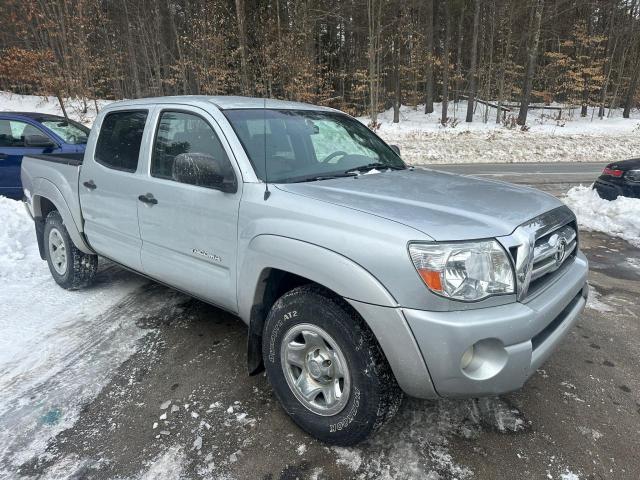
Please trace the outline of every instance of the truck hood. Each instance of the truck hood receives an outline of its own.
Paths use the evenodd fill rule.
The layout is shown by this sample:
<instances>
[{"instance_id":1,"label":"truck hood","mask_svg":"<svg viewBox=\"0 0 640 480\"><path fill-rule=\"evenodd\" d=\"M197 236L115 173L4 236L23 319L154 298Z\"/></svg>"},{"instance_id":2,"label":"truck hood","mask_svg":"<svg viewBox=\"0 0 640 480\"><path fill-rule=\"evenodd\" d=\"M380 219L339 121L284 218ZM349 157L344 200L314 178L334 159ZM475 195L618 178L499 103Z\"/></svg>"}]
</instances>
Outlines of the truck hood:
<instances>
[{"instance_id":1,"label":"truck hood","mask_svg":"<svg viewBox=\"0 0 640 480\"><path fill-rule=\"evenodd\" d=\"M562 205L558 199L541 191L498 181L481 179L432 170L415 168L405 170L303 183L279 184L279 189L295 194L357 210L398 222L416 229L438 241L487 238L507 235L524 222Z\"/></svg>"}]
</instances>

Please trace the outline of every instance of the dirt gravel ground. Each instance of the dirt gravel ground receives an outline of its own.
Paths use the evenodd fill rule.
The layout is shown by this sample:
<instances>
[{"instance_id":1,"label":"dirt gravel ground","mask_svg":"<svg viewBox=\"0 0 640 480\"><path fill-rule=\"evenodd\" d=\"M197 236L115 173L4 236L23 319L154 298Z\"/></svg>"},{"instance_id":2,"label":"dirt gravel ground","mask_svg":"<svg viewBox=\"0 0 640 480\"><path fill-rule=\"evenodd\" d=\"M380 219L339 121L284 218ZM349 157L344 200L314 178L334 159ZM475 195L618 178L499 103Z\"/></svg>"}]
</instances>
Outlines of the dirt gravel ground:
<instances>
[{"instance_id":1,"label":"dirt gravel ground","mask_svg":"<svg viewBox=\"0 0 640 480\"><path fill-rule=\"evenodd\" d=\"M640 378L639 314L640 276L637 251L624 242L601 234L582 232L583 248L591 262L592 298L580 322L559 349L519 392L498 398L431 402L406 399L397 417L371 440L354 448L330 448L310 438L291 423L280 408L264 376L248 377L245 371L245 329L240 320L217 309L150 282L135 294L141 309L149 302L162 297L167 305L156 314L137 320L140 327L148 330L135 355L130 358L91 404L85 407L76 425L58 435L50 444L45 454L23 465L15 476L26 478L101 478L338 479L419 478L438 479L469 478L640 479Z\"/></svg>"}]
</instances>

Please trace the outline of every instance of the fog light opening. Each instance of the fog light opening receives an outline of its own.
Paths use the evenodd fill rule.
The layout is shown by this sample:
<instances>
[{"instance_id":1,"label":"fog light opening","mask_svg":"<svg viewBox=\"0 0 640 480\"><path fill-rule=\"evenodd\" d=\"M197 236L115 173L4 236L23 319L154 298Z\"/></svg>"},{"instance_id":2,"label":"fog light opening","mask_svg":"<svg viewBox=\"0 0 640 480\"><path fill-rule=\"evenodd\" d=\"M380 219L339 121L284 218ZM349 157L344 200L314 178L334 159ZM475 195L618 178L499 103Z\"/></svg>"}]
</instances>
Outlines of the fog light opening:
<instances>
[{"instance_id":1,"label":"fog light opening","mask_svg":"<svg viewBox=\"0 0 640 480\"><path fill-rule=\"evenodd\" d=\"M461 358L461 369L464 370L468 368L472 361L473 360L475 347L473 345L467 349L463 354Z\"/></svg>"},{"instance_id":2,"label":"fog light opening","mask_svg":"<svg viewBox=\"0 0 640 480\"><path fill-rule=\"evenodd\" d=\"M493 338L480 340L471 346L462 354L460 362L461 371L468 377L477 380L486 380L492 378L502 371L507 362L508 356L503 343L497 339Z\"/></svg>"}]
</instances>

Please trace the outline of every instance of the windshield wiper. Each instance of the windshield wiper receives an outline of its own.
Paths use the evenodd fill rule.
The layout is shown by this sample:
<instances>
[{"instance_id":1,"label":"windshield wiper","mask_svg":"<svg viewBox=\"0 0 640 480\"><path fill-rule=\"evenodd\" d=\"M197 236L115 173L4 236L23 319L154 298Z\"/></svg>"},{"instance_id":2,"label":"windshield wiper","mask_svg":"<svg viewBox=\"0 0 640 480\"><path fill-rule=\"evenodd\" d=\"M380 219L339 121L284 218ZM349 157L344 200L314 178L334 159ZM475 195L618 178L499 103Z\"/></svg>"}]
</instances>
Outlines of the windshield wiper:
<instances>
[{"instance_id":1,"label":"windshield wiper","mask_svg":"<svg viewBox=\"0 0 640 480\"><path fill-rule=\"evenodd\" d=\"M369 171L373 169L380 169L387 170L385 169L398 170L402 170L406 168L403 166L399 166L391 165L380 162L375 162L353 168L350 169L345 172L346 173L364 172Z\"/></svg>"},{"instance_id":2,"label":"windshield wiper","mask_svg":"<svg viewBox=\"0 0 640 480\"><path fill-rule=\"evenodd\" d=\"M309 182L326 180L338 178L351 177L355 177L359 174L354 171L348 171L350 172L336 173L337 174L320 175L302 178L291 183L296 183Z\"/></svg>"}]
</instances>

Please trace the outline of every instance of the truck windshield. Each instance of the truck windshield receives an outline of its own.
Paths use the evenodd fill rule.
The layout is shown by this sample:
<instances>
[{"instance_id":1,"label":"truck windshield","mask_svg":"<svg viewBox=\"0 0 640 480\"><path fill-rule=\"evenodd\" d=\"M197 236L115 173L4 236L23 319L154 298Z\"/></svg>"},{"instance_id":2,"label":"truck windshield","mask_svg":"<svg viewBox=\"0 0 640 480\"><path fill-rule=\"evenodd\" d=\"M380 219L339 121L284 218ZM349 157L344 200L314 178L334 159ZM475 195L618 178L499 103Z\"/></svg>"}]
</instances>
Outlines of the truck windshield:
<instances>
[{"instance_id":1,"label":"truck windshield","mask_svg":"<svg viewBox=\"0 0 640 480\"><path fill-rule=\"evenodd\" d=\"M60 137L68 144L86 144L90 130L86 127L76 122L64 120L43 120L41 123Z\"/></svg>"},{"instance_id":2,"label":"truck windshield","mask_svg":"<svg viewBox=\"0 0 640 480\"><path fill-rule=\"evenodd\" d=\"M243 145L257 175L262 180L277 183L285 183L320 180L351 175L375 168L379 170L407 168L394 151L360 122L340 113L304 110L240 109L223 111Z\"/></svg>"}]
</instances>

